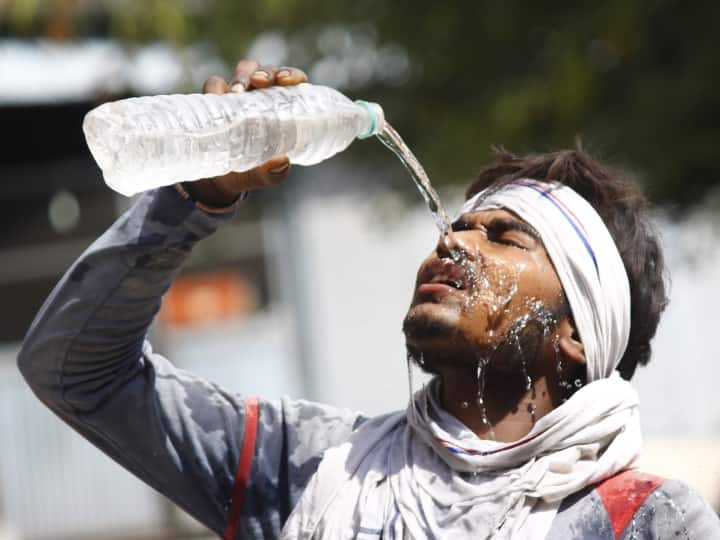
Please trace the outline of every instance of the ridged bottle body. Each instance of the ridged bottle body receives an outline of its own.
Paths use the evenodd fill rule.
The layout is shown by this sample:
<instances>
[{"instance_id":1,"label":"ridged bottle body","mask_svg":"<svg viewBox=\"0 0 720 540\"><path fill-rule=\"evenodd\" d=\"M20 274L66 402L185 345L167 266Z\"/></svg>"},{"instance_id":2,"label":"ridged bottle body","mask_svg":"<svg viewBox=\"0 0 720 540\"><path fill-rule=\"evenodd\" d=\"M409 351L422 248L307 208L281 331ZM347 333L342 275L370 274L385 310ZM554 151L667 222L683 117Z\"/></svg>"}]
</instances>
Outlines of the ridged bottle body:
<instances>
[{"instance_id":1,"label":"ridged bottle body","mask_svg":"<svg viewBox=\"0 0 720 540\"><path fill-rule=\"evenodd\" d=\"M160 186L251 169L276 156L287 155L294 164L312 165L330 157L343 150L356 138L381 128L382 112L378 105L370 104L376 110L356 104L334 89L306 83L290 87L274 87L242 93L171 95L131 98L101 105L86 115L83 126L88 145L109 186L124 195L130 195Z\"/></svg>"}]
</instances>

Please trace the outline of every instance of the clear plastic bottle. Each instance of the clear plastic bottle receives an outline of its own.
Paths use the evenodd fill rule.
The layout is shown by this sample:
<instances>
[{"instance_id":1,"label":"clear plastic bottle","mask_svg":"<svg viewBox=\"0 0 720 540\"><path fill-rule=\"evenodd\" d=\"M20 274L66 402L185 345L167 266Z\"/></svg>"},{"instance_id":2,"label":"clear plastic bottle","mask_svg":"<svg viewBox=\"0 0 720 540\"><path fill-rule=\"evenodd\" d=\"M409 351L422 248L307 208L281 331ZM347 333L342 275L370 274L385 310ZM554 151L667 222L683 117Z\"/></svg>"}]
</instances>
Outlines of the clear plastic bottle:
<instances>
[{"instance_id":1,"label":"clear plastic bottle","mask_svg":"<svg viewBox=\"0 0 720 540\"><path fill-rule=\"evenodd\" d=\"M103 172L105 181L112 189L127 196L156 187L250 169L276 156L288 155L292 163L304 165L316 164L347 148L354 139L368 137L382 130L385 122L383 112L379 105L360 101L354 102L332 88L304 83L295 86L270 88L241 93L174 95L132 98L104 104L90 111L84 119L83 128L90 151Z\"/></svg>"}]
</instances>

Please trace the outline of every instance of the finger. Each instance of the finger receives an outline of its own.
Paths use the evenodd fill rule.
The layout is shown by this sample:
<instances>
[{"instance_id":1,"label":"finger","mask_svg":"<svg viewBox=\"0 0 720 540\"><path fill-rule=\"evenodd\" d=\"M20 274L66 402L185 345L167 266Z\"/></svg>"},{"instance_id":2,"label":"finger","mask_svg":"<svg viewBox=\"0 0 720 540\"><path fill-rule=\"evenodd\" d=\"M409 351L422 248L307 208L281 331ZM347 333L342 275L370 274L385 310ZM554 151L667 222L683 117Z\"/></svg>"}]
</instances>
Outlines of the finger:
<instances>
[{"instance_id":1,"label":"finger","mask_svg":"<svg viewBox=\"0 0 720 540\"><path fill-rule=\"evenodd\" d=\"M275 76L276 69L274 66L264 65L259 68L251 74L249 82L251 87L258 88L265 88L273 85Z\"/></svg>"},{"instance_id":2,"label":"finger","mask_svg":"<svg viewBox=\"0 0 720 540\"><path fill-rule=\"evenodd\" d=\"M258 69L259 65L255 60L244 59L239 61L232 75L230 83L230 91L235 92L241 92L247 89L249 83L250 75Z\"/></svg>"},{"instance_id":3,"label":"finger","mask_svg":"<svg viewBox=\"0 0 720 540\"><path fill-rule=\"evenodd\" d=\"M202 92L206 94L208 93L215 94L223 94L227 93L229 88L228 84L222 77L216 76L212 76L207 79L203 85Z\"/></svg>"},{"instance_id":4,"label":"finger","mask_svg":"<svg viewBox=\"0 0 720 540\"><path fill-rule=\"evenodd\" d=\"M280 67L275 73L275 80L276 84L284 86L295 85L303 82L307 82L308 78L306 74L301 70L297 68L287 67Z\"/></svg>"},{"instance_id":5,"label":"finger","mask_svg":"<svg viewBox=\"0 0 720 540\"><path fill-rule=\"evenodd\" d=\"M255 188L267 187L276 185L285 180L288 176L290 168L290 160L285 156L280 156L272 159L260 166L248 172L247 182Z\"/></svg>"}]
</instances>

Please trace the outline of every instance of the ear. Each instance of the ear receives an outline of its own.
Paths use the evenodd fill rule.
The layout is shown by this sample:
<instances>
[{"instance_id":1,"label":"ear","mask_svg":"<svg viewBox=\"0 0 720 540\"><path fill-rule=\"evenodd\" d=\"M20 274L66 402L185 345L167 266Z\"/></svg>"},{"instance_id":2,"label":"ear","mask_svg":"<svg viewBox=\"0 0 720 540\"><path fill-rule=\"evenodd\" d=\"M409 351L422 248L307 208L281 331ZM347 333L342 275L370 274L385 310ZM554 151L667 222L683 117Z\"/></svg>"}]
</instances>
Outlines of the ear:
<instances>
[{"instance_id":1,"label":"ear","mask_svg":"<svg viewBox=\"0 0 720 540\"><path fill-rule=\"evenodd\" d=\"M567 359L576 364L580 364L584 365L586 361L584 354L584 348L573 322L570 318L566 318L558 323L559 347L562 352Z\"/></svg>"}]
</instances>

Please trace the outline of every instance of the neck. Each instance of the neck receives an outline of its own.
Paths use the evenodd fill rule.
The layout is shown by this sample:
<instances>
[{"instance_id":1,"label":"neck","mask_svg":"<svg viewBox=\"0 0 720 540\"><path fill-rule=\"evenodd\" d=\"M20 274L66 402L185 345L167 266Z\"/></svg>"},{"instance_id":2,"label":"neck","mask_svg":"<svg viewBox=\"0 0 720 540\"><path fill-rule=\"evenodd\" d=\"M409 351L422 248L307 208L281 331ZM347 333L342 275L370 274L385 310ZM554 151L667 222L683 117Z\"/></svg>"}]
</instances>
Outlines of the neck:
<instances>
[{"instance_id":1,"label":"neck","mask_svg":"<svg viewBox=\"0 0 720 540\"><path fill-rule=\"evenodd\" d=\"M488 368L479 376L476 368L454 367L440 371L442 383L442 403L445 410L457 418L481 438L492 439L503 442L519 440L529 433L536 421L553 410L559 401L556 390L557 385L554 377L541 374L533 378L529 388L526 374L504 373Z\"/></svg>"}]
</instances>

